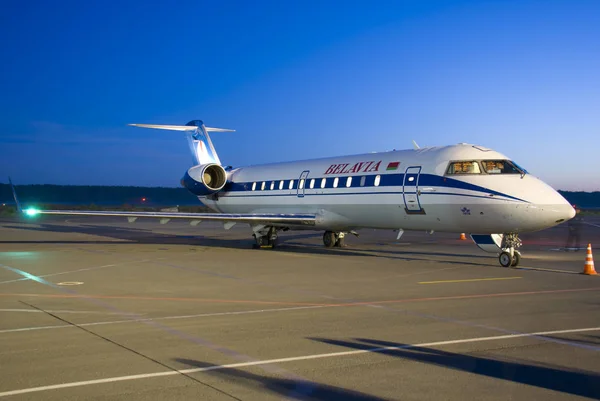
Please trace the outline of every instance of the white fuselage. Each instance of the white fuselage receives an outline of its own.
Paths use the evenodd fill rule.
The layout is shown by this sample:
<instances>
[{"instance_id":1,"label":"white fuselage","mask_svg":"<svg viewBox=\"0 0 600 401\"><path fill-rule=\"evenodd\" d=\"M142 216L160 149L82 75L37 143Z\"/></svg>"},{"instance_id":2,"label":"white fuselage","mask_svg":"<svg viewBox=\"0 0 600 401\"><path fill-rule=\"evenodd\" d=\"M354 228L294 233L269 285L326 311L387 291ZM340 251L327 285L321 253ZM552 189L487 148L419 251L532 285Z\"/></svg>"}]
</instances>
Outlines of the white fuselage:
<instances>
[{"instance_id":1,"label":"white fuselage","mask_svg":"<svg viewBox=\"0 0 600 401\"><path fill-rule=\"evenodd\" d=\"M554 189L530 174L447 174L449 163L453 161L509 160L506 156L492 150L467 144L451 146L366 154L244 167L228 172L228 183L217 196L199 197L202 203L221 213L313 213L318 215L315 229L336 230L340 231L364 228L371 228L480 233L514 233L539 230L553 226L573 217L574 211L571 205Z\"/></svg>"}]
</instances>

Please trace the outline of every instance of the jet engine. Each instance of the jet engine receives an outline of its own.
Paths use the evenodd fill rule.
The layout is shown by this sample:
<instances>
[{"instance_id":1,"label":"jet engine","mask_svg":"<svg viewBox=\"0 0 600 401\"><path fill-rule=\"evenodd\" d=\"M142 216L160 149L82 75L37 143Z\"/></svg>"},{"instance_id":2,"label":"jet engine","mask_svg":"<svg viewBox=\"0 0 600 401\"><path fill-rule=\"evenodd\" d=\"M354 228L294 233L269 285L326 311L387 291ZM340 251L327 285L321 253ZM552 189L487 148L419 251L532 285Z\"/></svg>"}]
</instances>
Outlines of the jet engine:
<instances>
[{"instance_id":1,"label":"jet engine","mask_svg":"<svg viewBox=\"0 0 600 401\"><path fill-rule=\"evenodd\" d=\"M183 187L187 189L192 193L199 196L204 196L213 194L221 190L225 185L227 181L227 174L224 168L217 164L205 164L203 165L198 165L191 168L187 171L181 182Z\"/></svg>"}]
</instances>

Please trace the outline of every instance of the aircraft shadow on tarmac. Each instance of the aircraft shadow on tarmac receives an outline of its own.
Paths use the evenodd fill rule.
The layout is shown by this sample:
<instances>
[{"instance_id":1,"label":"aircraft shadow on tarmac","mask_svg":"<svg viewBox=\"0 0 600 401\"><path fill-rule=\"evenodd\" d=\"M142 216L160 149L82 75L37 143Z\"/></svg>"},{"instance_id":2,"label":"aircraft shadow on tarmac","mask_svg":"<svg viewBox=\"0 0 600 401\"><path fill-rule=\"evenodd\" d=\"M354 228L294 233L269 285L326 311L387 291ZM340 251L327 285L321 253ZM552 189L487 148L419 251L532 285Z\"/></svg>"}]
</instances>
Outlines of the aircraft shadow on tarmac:
<instances>
[{"instance_id":1,"label":"aircraft shadow on tarmac","mask_svg":"<svg viewBox=\"0 0 600 401\"><path fill-rule=\"evenodd\" d=\"M10 240L0 241L2 243L35 244L39 243L50 244L95 244L124 245L133 243L142 244L171 245L181 245L215 247L234 249L251 249L254 243L253 238L220 238L216 236L188 235L182 234L178 235L172 234L158 233L153 230L133 227L129 228L86 224L72 225L52 224L38 222L34 225L12 225L4 224L3 227L12 229L64 233L76 233L111 238L122 241L101 240L93 239L69 240ZM490 266L496 267L495 259L487 256L462 253L432 252L377 249L325 248L320 245L313 245L296 241L309 238L321 238L321 233L304 233L291 235L286 234L280 236L280 240L275 250L279 252L286 252L325 255L335 255L380 257L397 260L408 261L433 261L441 263L461 265ZM440 260L431 257L462 257L480 259L481 263L469 261Z\"/></svg>"},{"instance_id":2,"label":"aircraft shadow on tarmac","mask_svg":"<svg viewBox=\"0 0 600 401\"><path fill-rule=\"evenodd\" d=\"M549 365L534 365L519 361L506 361L470 355L454 353L426 347L416 347L406 344L369 339L356 338L351 341L317 338L311 338L311 340L358 350L365 350L403 359L430 364L451 369L527 385L560 392L567 394L600 399L600 374L594 372L579 370L575 370ZM399 349L384 350L385 347L398 347Z\"/></svg>"},{"instance_id":3,"label":"aircraft shadow on tarmac","mask_svg":"<svg viewBox=\"0 0 600 401\"><path fill-rule=\"evenodd\" d=\"M215 365L195 360L177 358L176 361L187 365L193 368L203 368L212 369L204 372L222 379L227 379L262 392L271 392L282 396L286 399L324 401L383 401L384 399L363 393L334 386L321 384L301 379L264 376L235 368L220 369ZM221 390L216 391L225 392Z\"/></svg>"}]
</instances>

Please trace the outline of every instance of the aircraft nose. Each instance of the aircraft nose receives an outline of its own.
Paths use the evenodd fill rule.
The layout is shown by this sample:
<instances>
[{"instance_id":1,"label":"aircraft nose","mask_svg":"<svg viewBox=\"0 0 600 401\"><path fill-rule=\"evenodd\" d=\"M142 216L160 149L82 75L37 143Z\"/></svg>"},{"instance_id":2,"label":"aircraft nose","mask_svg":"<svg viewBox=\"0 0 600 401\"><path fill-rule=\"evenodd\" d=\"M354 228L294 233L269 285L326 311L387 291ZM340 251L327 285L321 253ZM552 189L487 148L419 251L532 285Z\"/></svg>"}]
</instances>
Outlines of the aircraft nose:
<instances>
[{"instance_id":1,"label":"aircraft nose","mask_svg":"<svg viewBox=\"0 0 600 401\"><path fill-rule=\"evenodd\" d=\"M555 206L556 210L556 217L558 217L558 219L555 223L560 223L571 219L576 216L576 211L572 205L565 201L565 203L563 204L557 205Z\"/></svg>"}]
</instances>

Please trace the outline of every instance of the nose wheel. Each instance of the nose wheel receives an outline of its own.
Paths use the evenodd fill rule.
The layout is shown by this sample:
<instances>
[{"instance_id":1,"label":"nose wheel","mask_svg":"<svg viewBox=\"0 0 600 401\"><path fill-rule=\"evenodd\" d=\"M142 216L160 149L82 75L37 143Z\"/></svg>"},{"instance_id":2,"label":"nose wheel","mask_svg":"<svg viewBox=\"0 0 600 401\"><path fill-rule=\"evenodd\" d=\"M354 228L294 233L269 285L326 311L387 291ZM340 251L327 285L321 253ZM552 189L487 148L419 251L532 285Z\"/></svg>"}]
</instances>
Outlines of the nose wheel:
<instances>
[{"instance_id":1,"label":"nose wheel","mask_svg":"<svg viewBox=\"0 0 600 401\"><path fill-rule=\"evenodd\" d=\"M521 254L516 248L520 247L522 244L521 240L518 238L518 234L509 233L503 236L502 245L502 251L499 256L499 262L501 266L506 267L514 267L518 266L521 260Z\"/></svg>"},{"instance_id":2,"label":"nose wheel","mask_svg":"<svg viewBox=\"0 0 600 401\"><path fill-rule=\"evenodd\" d=\"M499 255L499 261L501 266L506 267L515 267L519 265L521 259L521 255L519 251L514 250L513 252L514 252L512 256L511 257L510 252L504 251Z\"/></svg>"}]
</instances>

